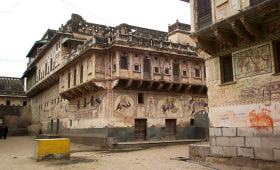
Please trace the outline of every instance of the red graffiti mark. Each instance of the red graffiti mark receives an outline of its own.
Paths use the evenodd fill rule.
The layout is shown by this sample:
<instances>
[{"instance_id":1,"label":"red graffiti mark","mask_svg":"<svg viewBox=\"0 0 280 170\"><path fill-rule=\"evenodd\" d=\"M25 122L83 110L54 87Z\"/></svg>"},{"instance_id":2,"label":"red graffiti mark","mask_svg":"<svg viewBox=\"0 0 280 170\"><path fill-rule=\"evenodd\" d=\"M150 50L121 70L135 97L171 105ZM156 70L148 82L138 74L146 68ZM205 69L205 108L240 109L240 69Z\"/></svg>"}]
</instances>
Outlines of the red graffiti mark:
<instances>
[{"instance_id":1,"label":"red graffiti mark","mask_svg":"<svg viewBox=\"0 0 280 170\"><path fill-rule=\"evenodd\" d=\"M270 110L263 108L260 113L256 113L256 111L255 109L253 110L249 113L250 121L251 125L249 126L258 130L264 129L262 130L268 130L273 127L273 120L270 115L271 114L271 110Z\"/></svg>"}]
</instances>

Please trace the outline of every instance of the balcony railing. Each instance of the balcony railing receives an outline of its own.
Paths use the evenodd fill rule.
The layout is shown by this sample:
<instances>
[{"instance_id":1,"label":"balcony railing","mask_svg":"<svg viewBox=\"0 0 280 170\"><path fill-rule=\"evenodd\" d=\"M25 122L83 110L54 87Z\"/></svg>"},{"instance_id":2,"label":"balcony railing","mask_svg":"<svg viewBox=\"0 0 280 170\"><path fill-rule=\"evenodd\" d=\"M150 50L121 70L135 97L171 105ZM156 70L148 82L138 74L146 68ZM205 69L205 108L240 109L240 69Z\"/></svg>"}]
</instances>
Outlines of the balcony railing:
<instances>
[{"instance_id":1,"label":"balcony railing","mask_svg":"<svg viewBox=\"0 0 280 170\"><path fill-rule=\"evenodd\" d=\"M193 46L174 43L157 39L151 39L143 37L131 35L132 34L116 34L116 35L109 37L93 36L93 38L86 41L83 45L79 45L77 49L74 49L71 53L66 56L67 60L66 64L70 62L86 51L91 48L107 48L114 45L127 45L131 46L132 45L135 47L146 47L151 48L157 50L162 50L171 52L175 52L181 54L185 54L193 57L197 57L197 54L195 53L196 47Z\"/></svg>"}]
</instances>

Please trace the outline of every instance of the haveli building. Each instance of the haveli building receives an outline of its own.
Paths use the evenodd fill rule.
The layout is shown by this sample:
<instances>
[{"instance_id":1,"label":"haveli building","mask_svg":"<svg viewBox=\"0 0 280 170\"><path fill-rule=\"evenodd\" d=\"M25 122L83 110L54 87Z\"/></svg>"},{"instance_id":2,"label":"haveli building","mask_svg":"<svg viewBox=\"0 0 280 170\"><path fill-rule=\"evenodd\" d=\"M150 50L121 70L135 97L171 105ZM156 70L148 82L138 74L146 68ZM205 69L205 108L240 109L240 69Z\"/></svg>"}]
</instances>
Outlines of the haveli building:
<instances>
[{"instance_id":1,"label":"haveli building","mask_svg":"<svg viewBox=\"0 0 280 170\"><path fill-rule=\"evenodd\" d=\"M212 155L217 156L241 158L249 158L249 160L261 160L280 161L280 111L279 95L280 79L279 75L280 53L280 0L246 0L242 1L232 0L184 0L190 3L192 12L192 32L191 36L196 42L199 48L203 50L200 53L206 60L210 129L210 151Z\"/></svg>"},{"instance_id":2,"label":"haveli building","mask_svg":"<svg viewBox=\"0 0 280 170\"><path fill-rule=\"evenodd\" d=\"M208 131L208 114L206 90L206 83L204 60L194 52L195 48L189 36L190 26L177 22L169 27L169 33L123 24L116 27L112 27L86 22L81 16L73 14L70 20L58 30L48 30L41 40L35 42L27 56L31 60L24 75L27 79L27 95L31 97L33 125L37 123L44 133L56 133L64 136L71 137L71 141L81 141L86 136L90 136L103 144L105 140L121 141L152 140L163 140L197 138L206 138Z\"/></svg>"},{"instance_id":3,"label":"haveli building","mask_svg":"<svg viewBox=\"0 0 280 170\"><path fill-rule=\"evenodd\" d=\"M27 127L31 124L31 114L30 99L25 95L24 88L24 83L22 79L14 77L0 77L0 126L7 126L9 129L9 135L27 135L28 133Z\"/></svg>"}]
</instances>

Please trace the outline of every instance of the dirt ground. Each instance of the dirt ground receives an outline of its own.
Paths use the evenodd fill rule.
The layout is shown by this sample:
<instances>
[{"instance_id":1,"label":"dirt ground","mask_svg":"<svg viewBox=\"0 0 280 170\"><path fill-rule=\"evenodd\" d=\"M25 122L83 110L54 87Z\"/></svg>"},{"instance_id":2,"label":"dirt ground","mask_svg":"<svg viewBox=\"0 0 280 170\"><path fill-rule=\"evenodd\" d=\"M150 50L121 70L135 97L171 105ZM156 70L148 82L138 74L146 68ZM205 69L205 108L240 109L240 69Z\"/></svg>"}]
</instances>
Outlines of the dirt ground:
<instances>
[{"instance_id":1,"label":"dirt ground","mask_svg":"<svg viewBox=\"0 0 280 170\"><path fill-rule=\"evenodd\" d=\"M188 144L182 145L155 147L146 149L140 148L116 150L109 150L107 149L71 143L71 160L52 160L37 162L34 158L35 144L34 137L28 136L24 136L22 137L8 137L7 140L0 140L0 170L19 170L62 169L82 169L122 170L126 169L131 170L159 169L168 170L170 169L175 170L206 170L210 169L245 170L249 170L249 168L244 168L229 166L214 164L208 166L203 166L199 164L171 159L177 157L188 157Z\"/></svg>"}]
</instances>

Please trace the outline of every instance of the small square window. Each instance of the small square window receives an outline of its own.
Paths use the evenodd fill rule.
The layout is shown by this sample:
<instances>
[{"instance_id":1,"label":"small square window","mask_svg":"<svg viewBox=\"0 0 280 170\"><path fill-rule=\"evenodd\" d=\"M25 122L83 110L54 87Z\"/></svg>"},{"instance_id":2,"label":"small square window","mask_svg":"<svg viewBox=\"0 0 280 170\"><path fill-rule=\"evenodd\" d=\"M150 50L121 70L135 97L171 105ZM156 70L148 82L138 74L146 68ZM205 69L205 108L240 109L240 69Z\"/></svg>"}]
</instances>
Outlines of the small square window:
<instances>
[{"instance_id":1,"label":"small square window","mask_svg":"<svg viewBox=\"0 0 280 170\"><path fill-rule=\"evenodd\" d=\"M138 104L144 104L144 94L142 93L138 93Z\"/></svg>"},{"instance_id":2,"label":"small square window","mask_svg":"<svg viewBox=\"0 0 280 170\"><path fill-rule=\"evenodd\" d=\"M195 77L200 78L201 77L201 73L199 69L195 69Z\"/></svg>"},{"instance_id":3,"label":"small square window","mask_svg":"<svg viewBox=\"0 0 280 170\"><path fill-rule=\"evenodd\" d=\"M154 71L155 73L159 73L159 67L154 67Z\"/></svg>"},{"instance_id":4,"label":"small square window","mask_svg":"<svg viewBox=\"0 0 280 170\"><path fill-rule=\"evenodd\" d=\"M10 106L10 100L7 100L6 103L7 106Z\"/></svg>"},{"instance_id":5,"label":"small square window","mask_svg":"<svg viewBox=\"0 0 280 170\"><path fill-rule=\"evenodd\" d=\"M137 64L134 65L134 70L137 71L139 71L139 65Z\"/></svg>"},{"instance_id":6,"label":"small square window","mask_svg":"<svg viewBox=\"0 0 280 170\"><path fill-rule=\"evenodd\" d=\"M194 119L190 119L190 125L194 125Z\"/></svg>"},{"instance_id":7,"label":"small square window","mask_svg":"<svg viewBox=\"0 0 280 170\"><path fill-rule=\"evenodd\" d=\"M169 68L165 68L165 74L169 74Z\"/></svg>"},{"instance_id":8,"label":"small square window","mask_svg":"<svg viewBox=\"0 0 280 170\"><path fill-rule=\"evenodd\" d=\"M187 76L187 71L185 70L183 70L182 74L184 75L182 76Z\"/></svg>"},{"instance_id":9,"label":"small square window","mask_svg":"<svg viewBox=\"0 0 280 170\"><path fill-rule=\"evenodd\" d=\"M113 64L113 70L116 70L116 64Z\"/></svg>"},{"instance_id":10,"label":"small square window","mask_svg":"<svg viewBox=\"0 0 280 170\"><path fill-rule=\"evenodd\" d=\"M221 78L221 82L224 83L233 81L233 72L232 63L232 59L231 55L226 56L220 57L220 64Z\"/></svg>"},{"instance_id":11,"label":"small square window","mask_svg":"<svg viewBox=\"0 0 280 170\"><path fill-rule=\"evenodd\" d=\"M27 102L25 101L23 101L23 106L26 106L27 104ZM45 103L45 105L46 105L46 104Z\"/></svg>"},{"instance_id":12,"label":"small square window","mask_svg":"<svg viewBox=\"0 0 280 170\"><path fill-rule=\"evenodd\" d=\"M91 96L91 106L95 105L94 104L94 98L95 97Z\"/></svg>"}]
</instances>

